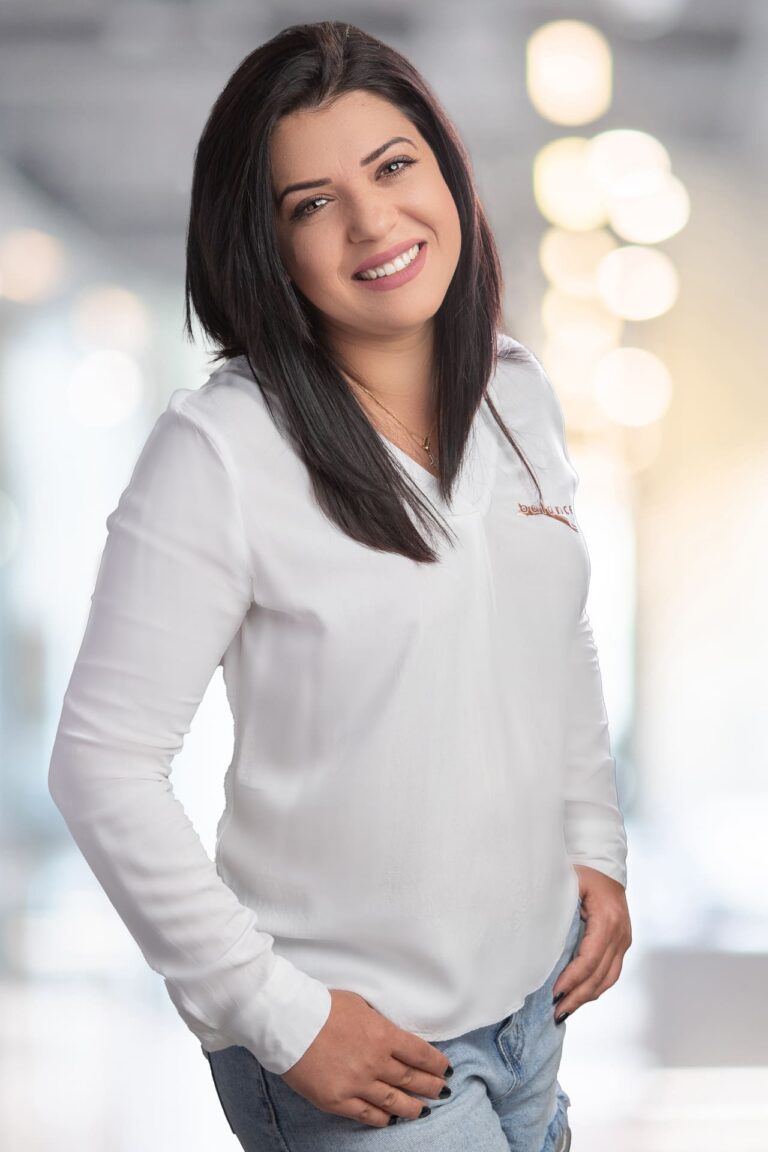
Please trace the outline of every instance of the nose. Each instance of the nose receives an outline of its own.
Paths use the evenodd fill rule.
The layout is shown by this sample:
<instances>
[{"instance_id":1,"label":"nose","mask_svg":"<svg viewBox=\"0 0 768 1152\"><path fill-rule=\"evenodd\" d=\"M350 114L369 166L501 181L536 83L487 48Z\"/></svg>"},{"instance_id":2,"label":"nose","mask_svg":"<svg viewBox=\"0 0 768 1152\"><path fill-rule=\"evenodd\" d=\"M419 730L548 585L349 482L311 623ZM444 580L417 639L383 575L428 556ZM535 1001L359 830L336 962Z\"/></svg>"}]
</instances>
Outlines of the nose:
<instances>
[{"instance_id":1,"label":"nose","mask_svg":"<svg viewBox=\"0 0 768 1152\"><path fill-rule=\"evenodd\" d=\"M356 197L348 203L347 231L351 243L377 242L391 235L396 235L398 215L391 203L386 203L376 196L368 193Z\"/></svg>"}]
</instances>

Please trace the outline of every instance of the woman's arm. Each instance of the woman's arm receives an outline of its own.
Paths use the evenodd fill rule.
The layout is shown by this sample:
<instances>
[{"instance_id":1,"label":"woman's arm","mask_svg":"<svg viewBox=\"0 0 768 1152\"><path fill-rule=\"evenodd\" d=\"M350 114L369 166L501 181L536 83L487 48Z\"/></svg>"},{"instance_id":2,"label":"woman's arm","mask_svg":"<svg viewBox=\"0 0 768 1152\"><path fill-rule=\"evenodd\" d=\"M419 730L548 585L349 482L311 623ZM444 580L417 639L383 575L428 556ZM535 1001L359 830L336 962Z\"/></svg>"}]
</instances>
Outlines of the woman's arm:
<instances>
[{"instance_id":1,"label":"woman's arm","mask_svg":"<svg viewBox=\"0 0 768 1152\"><path fill-rule=\"evenodd\" d=\"M585 1003L597 999L619 979L625 954L633 940L626 897L627 875L627 838L617 793L615 760L612 753L597 649L586 606L592 567L586 552L587 575L567 655L565 671L564 722L564 838L567 852L577 874L581 901L580 914L586 926L576 955L561 973L553 988L553 1015L559 1024ZM553 386L539 364L550 412L554 420L565 458L573 471L573 504L579 479L568 454L562 409Z\"/></svg>"},{"instance_id":2,"label":"woman's arm","mask_svg":"<svg viewBox=\"0 0 768 1152\"><path fill-rule=\"evenodd\" d=\"M615 760L611 753L609 730L597 650L586 606L592 565L586 552L587 577L581 601L581 609L572 635L566 677L565 708L565 805L564 828L567 849L573 864L593 868L616 880L626 889L627 879L626 865L627 847L625 827L617 796ZM556 390L537 358L532 356L540 379L547 420L553 421L560 446L573 475L573 504L579 480L568 451L563 411Z\"/></svg>"},{"instance_id":3,"label":"woman's arm","mask_svg":"<svg viewBox=\"0 0 768 1152\"><path fill-rule=\"evenodd\" d=\"M611 753L609 732L597 649L588 615L585 608L581 613L574 633L567 675L565 774L565 840L569 856L573 863L601 871L626 887L627 840L616 789L615 760Z\"/></svg>"},{"instance_id":4,"label":"woman's arm","mask_svg":"<svg viewBox=\"0 0 768 1152\"><path fill-rule=\"evenodd\" d=\"M258 928L256 912L241 904L217 872L170 784L171 768L211 678L252 603L251 567L237 494L223 455L210 431L183 407L187 389L178 389L154 425L117 506L107 519L108 535L99 568L83 640L66 692L49 768L49 789L84 857L152 969L162 975L177 1010L204 1047L212 1049L238 1044L248 1047L269 1071L280 1073L291 1067L313 1042L331 1010L330 990L272 951L273 937Z\"/></svg>"}]
</instances>

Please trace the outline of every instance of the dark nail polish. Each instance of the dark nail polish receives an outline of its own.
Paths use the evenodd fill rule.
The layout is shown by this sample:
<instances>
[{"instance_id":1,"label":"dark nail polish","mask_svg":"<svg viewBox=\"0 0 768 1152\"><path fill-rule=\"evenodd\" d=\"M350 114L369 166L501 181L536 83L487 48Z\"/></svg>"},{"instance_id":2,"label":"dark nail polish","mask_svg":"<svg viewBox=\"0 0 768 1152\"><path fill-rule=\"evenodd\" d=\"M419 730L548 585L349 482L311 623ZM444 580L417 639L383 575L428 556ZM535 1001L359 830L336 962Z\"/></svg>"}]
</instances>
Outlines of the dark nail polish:
<instances>
[{"instance_id":1,"label":"dark nail polish","mask_svg":"<svg viewBox=\"0 0 768 1152\"><path fill-rule=\"evenodd\" d=\"M556 1018L556 1025L561 1023L571 1014L568 1012L564 1012Z\"/></svg>"},{"instance_id":2,"label":"dark nail polish","mask_svg":"<svg viewBox=\"0 0 768 1152\"><path fill-rule=\"evenodd\" d=\"M565 991L562 991L553 998L552 1004L554 1005L558 1003L560 999L561 999L566 995Z\"/></svg>"},{"instance_id":3,"label":"dark nail polish","mask_svg":"<svg viewBox=\"0 0 768 1152\"><path fill-rule=\"evenodd\" d=\"M452 1091L448 1086L444 1086L441 1090L439 1094L439 1098L446 1098L452 1095Z\"/></svg>"},{"instance_id":4,"label":"dark nail polish","mask_svg":"<svg viewBox=\"0 0 768 1152\"><path fill-rule=\"evenodd\" d=\"M398 1115L392 1115L389 1121L388 1122L388 1126L391 1126L397 1123L398 1119Z\"/></svg>"},{"instance_id":5,"label":"dark nail polish","mask_svg":"<svg viewBox=\"0 0 768 1152\"><path fill-rule=\"evenodd\" d=\"M451 1077L454 1073L454 1069L450 1064L446 1069L444 1073L444 1077Z\"/></svg>"},{"instance_id":6,"label":"dark nail polish","mask_svg":"<svg viewBox=\"0 0 768 1152\"><path fill-rule=\"evenodd\" d=\"M431 1109L425 1105L417 1118L422 1118L431 1115Z\"/></svg>"}]
</instances>

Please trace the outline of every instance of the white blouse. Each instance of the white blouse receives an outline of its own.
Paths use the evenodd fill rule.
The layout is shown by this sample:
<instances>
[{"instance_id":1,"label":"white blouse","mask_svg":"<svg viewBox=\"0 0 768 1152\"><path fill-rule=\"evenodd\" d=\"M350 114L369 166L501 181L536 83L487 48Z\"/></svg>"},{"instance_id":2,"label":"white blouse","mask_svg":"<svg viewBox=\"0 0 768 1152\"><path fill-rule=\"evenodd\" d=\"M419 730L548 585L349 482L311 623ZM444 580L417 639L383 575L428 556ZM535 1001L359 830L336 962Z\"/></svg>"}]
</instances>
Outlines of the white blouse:
<instances>
[{"instance_id":1,"label":"white blouse","mask_svg":"<svg viewBox=\"0 0 768 1152\"><path fill-rule=\"evenodd\" d=\"M274 422L242 356L216 369L201 388L175 390L153 427L108 526L84 636L65 695L49 769L49 790L82 854L189 1028L207 1051L243 1044L270 1072L284 1073L304 1054L329 1016L331 987L355 991L398 1025L433 1042L503 1019L544 981L562 950L579 893L575 863L588 865L626 885L626 843L595 644L585 608L591 564L573 509L578 477L567 454L560 402L538 362L497 364L490 395L542 484L544 511L525 468L483 402L476 414L454 501L443 504L435 477L382 435L382 442L457 533L454 547L435 536L442 561L429 565L361 545L326 518L313 496L308 470ZM234 753L225 776L225 804L212 863L170 784L171 767L217 665L221 664L234 721Z\"/></svg>"}]
</instances>

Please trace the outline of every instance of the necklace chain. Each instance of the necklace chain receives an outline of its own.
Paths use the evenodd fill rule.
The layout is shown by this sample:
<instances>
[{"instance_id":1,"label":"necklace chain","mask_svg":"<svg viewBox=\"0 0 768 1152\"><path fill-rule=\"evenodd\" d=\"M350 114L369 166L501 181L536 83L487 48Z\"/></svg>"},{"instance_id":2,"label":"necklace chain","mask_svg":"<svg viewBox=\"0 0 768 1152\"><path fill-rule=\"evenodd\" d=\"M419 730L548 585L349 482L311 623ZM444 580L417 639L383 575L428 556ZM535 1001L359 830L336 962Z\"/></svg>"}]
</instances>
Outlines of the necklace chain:
<instances>
[{"instance_id":1,"label":"necklace chain","mask_svg":"<svg viewBox=\"0 0 768 1152\"><path fill-rule=\"evenodd\" d=\"M372 392L360 383L359 386L381 407L395 420L421 450L425 451L433 467L438 469L438 461L431 449L429 441L431 431L422 439L413 434L398 418L395 414L390 411Z\"/></svg>"}]
</instances>

